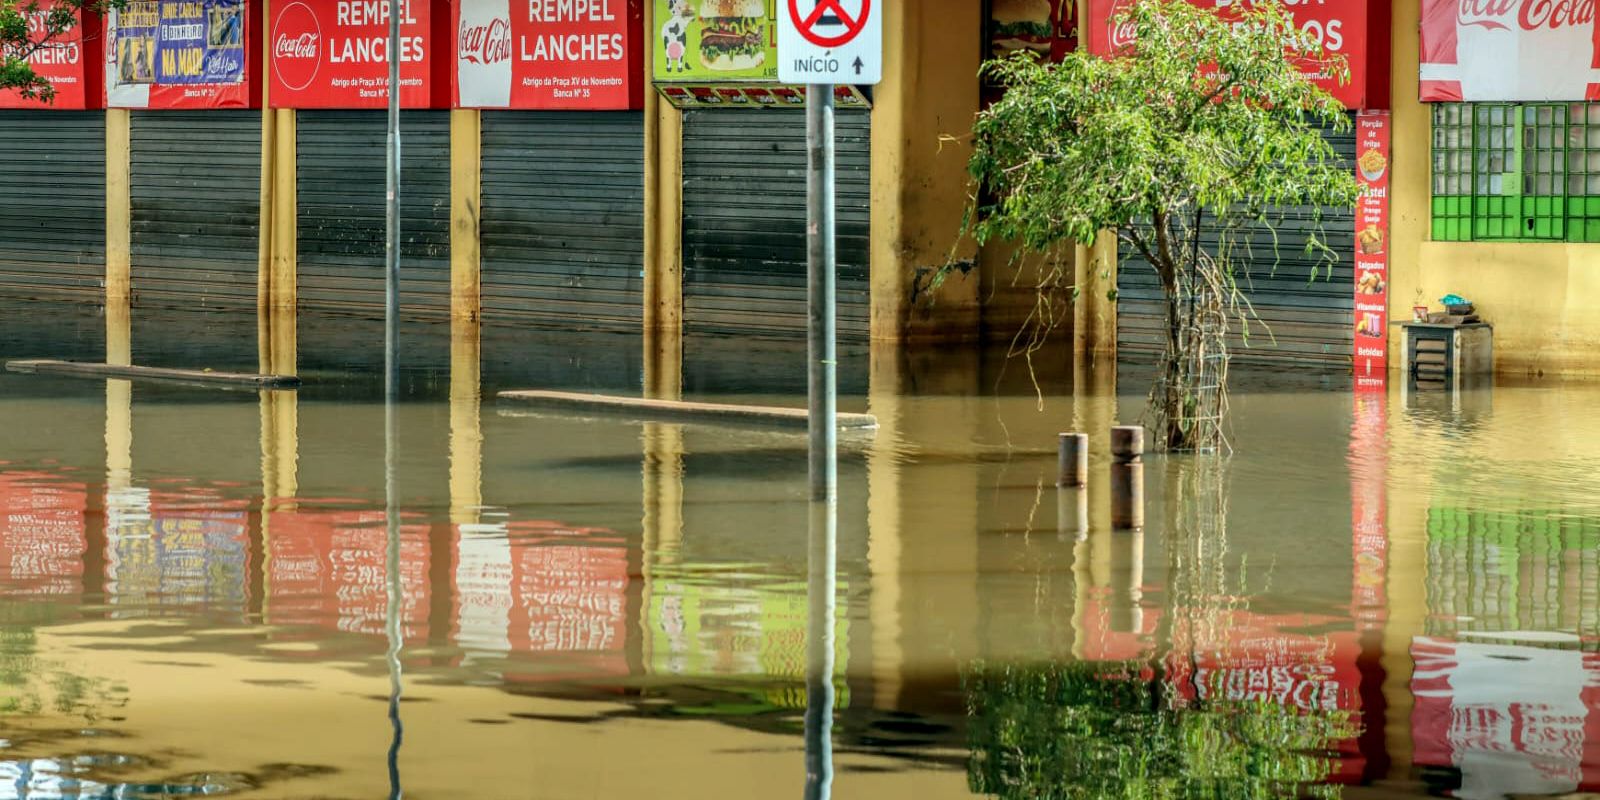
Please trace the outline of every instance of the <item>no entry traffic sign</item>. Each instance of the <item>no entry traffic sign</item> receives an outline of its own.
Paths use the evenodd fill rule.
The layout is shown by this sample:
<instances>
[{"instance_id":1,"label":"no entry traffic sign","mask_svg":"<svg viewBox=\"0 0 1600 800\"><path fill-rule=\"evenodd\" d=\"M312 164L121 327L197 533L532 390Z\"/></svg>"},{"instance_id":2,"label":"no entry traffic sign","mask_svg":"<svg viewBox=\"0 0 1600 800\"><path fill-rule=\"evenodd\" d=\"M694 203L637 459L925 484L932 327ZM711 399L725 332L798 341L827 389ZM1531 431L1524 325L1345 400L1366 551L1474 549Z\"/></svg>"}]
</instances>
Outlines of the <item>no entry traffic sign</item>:
<instances>
[{"instance_id":1,"label":"no entry traffic sign","mask_svg":"<svg viewBox=\"0 0 1600 800\"><path fill-rule=\"evenodd\" d=\"M803 84L875 84L880 83L882 70L882 25L883 7L888 0L780 0L778 48L779 78L781 82Z\"/></svg>"}]
</instances>

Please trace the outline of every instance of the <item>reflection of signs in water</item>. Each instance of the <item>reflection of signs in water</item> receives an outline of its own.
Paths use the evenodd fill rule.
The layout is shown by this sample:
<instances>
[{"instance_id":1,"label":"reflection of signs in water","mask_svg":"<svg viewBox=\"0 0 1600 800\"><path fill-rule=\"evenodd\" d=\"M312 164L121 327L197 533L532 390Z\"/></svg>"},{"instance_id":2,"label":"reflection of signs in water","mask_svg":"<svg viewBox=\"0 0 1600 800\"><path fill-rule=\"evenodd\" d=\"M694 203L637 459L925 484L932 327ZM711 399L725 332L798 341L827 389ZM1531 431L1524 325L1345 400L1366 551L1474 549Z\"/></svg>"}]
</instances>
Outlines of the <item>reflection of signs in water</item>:
<instances>
[{"instance_id":1,"label":"reflection of signs in water","mask_svg":"<svg viewBox=\"0 0 1600 800\"><path fill-rule=\"evenodd\" d=\"M242 29L238 7L217 7L209 8L209 17L207 45L213 47L233 48L242 46Z\"/></svg>"}]
</instances>

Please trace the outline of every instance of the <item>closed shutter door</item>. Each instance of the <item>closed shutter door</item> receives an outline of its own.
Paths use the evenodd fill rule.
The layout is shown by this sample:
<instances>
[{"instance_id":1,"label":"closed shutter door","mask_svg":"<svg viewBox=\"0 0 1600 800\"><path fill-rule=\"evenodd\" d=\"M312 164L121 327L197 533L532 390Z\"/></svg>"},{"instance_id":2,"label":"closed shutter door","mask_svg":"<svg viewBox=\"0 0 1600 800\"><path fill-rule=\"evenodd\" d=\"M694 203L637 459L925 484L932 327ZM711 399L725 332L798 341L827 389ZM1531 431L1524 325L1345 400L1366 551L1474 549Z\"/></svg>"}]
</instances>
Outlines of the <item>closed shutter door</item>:
<instances>
[{"instance_id":1,"label":"closed shutter door","mask_svg":"<svg viewBox=\"0 0 1600 800\"><path fill-rule=\"evenodd\" d=\"M297 113L298 288L301 307L381 311L385 302L386 113L381 111L306 111ZM401 208L401 305L410 312L436 316L449 314L450 135L448 111L406 111L401 114L402 195Z\"/></svg>"},{"instance_id":2,"label":"closed shutter door","mask_svg":"<svg viewBox=\"0 0 1600 800\"><path fill-rule=\"evenodd\" d=\"M0 139L5 151L0 157L0 294L19 297L74 295L103 298L105 251L105 132L103 112L0 110Z\"/></svg>"},{"instance_id":3,"label":"closed shutter door","mask_svg":"<svg viewBox=\"0 0 1600 800\"><path fill-rule=\"evenodd\" d=\"M135 300L140 305L255 307L257 296L262 115L258 111L134 112L131 116L131 234L132 284Z\"/></svg>"},{"instance_id":4,"label":"closed shutter door","mask_svg":"<svg viewBox=\"0 0 1600 800\"><path fill-rule=\"evenodd\" d=\"M685 332L789 337L803 336L807 325L806 266L806 180L805 119L802 113L764 110L695 110L684 113L683 247ZM838 334L841 340L863 340L869 336L870 162L870 112L841 110L836 117L837 189Z\"/></svg>"},{"instance_id":5,"label":"closed shutter door","mask_svg":"<svg viewBox=\"0 0 1600 800\"><path fill-rule=\"evenodd\" d=\"M638 331L642 323L643 208L643 115L636 112L502 112L484 112L482 133L481 286L484 319L507 320L566 328Z\"/></svg>"},{"instance_id":6,"label":"closed shutter door","mask_svg":"<svg viewBox=\"0 0 1600 800\"><path fill-rule=\"evenodd\" d=\"M1303 207L1281 207L1268 212L1272 225L1251 225L1234 233L1235 280L1250 303L1248 348L1235 320L1228 340L1231 358L1238 363L1300 363L1310 366L1347 366L1352 360L1354 318L1354 208L1321 208ZM1130 355L1159 354L1163 346L1164 303L1158 277L1151 266L1124 247L1118 274L1118 351ZM1354 135L1328 133L1327 137L1346 164L1354 164ZM1322 255L1306 253L1306 244L1313 234L1338 255L1330 271ZM1219 235L1218 225L1202 225L1202 247L1215 254Z\"/></svg>"}]
</instances>

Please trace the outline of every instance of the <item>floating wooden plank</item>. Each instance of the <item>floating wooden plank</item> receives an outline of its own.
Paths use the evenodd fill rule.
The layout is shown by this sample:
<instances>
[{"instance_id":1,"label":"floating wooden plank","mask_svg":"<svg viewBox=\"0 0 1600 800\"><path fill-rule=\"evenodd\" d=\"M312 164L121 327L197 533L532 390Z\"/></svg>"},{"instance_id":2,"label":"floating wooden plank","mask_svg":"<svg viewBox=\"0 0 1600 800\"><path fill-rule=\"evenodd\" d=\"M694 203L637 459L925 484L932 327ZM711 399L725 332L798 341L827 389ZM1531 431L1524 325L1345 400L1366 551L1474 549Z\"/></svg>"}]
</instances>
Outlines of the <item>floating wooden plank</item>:
<instances>
[{"instance_id":1,"label":"floating wooden plank","mask_svg":"<svg viewBox=\"0 0 1600 800\"><path fill-rule=\"evenodd\" d=\"M499 398L548 409L626 416L649 421L659 421L748 424L802 429L808 426L808 410L800 408L757 406L659 400L568 392L529 390L501 391ZM879 427L876 418L869 414L853 414L839 413L838 428L846 430L870 430Z\"/></svg>"},{"instance_id":2,"label":"floating wooden plank","mask_svg":"<svg viewBox=\"0 0 1600 800\"><path fill-rule=\"evenodd\" d=\"M262 389L279 389L298 388L301 384L300 378L292 376L235 373L200 370L162 368L51 360L12 360L5 363L7 371L23 373L44 373L97 378L144 379L224 387L242 387Z\"/></svg>"}]
</instances>

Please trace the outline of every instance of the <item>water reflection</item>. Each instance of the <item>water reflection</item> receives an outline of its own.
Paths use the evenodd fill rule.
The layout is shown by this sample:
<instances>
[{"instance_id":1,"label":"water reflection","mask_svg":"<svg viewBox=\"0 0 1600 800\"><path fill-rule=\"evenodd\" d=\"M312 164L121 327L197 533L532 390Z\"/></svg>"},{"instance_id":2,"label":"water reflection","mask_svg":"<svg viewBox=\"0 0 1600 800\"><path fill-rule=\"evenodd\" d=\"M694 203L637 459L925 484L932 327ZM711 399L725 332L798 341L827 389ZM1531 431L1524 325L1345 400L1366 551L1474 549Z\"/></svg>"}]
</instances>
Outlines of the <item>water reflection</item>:
<instances>
[{"instance_id":1,"label":"water reflection","mask_svg":"<svg viewBox=\"0 0 1600 800\"><path fill-rule=\"evenodd\" d=\"M868 390L842 404L878 414L884 429L840 453L834 570L815 570L803 436L497 414L481 384L613 385L582 352L540 356L518 376L507 333L408 330L418 347L398 425L394 518L375 471L385 456L378 391L325 356L304 392L250 395L0 374L0 650L1 796L180 794L201 787L274 796L373 796L389 792L390 707L403 718L405 743L394 762L414 796L569 797L802 795L828 747L839 796L1349 796L1558 797L1600 788L1600 560L1600 426L1591 415L1600 391L1584 385L1497 386L1490 402L1250 381L1235 397L1237 455L1220 467L1155 459L1147 466L1148 524L1142 535L1110 532L1103 434L1093 439L1092 486L1079 493L1054 489L1054 436L1064 428L1101 432L1140 406L1097 376L1047 378L1042 405L1027 381L974 354L856 364ZM303 317L299 345L327 353L355 321L323 328ZM684 386L652 361L654 393L677 395Z\"/></svg>"}]
</instances>

